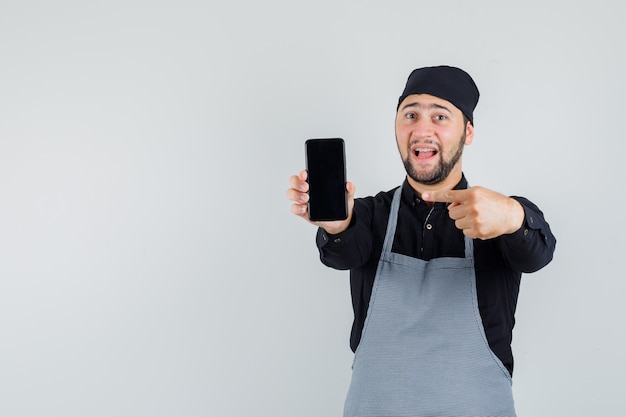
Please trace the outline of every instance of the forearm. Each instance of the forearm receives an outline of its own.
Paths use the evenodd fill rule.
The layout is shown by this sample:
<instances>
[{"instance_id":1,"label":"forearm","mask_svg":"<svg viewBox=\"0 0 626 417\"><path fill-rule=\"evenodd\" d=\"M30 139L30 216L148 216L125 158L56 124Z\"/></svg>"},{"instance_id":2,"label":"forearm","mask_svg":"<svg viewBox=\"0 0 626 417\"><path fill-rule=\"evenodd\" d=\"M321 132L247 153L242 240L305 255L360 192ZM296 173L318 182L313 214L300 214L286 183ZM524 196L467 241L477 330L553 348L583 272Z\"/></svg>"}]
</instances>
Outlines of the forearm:
<instances>
[{"instance_id":1,"label":"forearm","mask_svg":"<svg viewBox=\"0 0 626 417\"><path fill-rule=\"evenodd\" d=\"M338 234L330 234L320 227L317 232L316 241L320 254L320 258L323 264L336 269L344 270L356 268L363 265L368 259L372 248L372 237L371 230L364 224L356 219L354 215L350 226L344 231Z\"/></svg>"}]
</instances>

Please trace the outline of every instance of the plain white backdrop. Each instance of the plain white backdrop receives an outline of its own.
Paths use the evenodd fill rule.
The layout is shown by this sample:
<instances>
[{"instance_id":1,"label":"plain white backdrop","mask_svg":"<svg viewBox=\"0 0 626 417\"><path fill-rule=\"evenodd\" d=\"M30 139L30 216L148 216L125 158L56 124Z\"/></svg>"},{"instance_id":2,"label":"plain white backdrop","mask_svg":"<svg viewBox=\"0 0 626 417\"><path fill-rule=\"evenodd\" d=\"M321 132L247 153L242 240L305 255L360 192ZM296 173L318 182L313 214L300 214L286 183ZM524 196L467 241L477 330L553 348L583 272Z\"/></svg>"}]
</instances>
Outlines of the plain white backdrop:
<instances>
[{"instance_id":1,"label":"plain white backdrop","mask_svg":"<svg viewBox=\"0 0 626 417\"><path fill-rule=\"evenodd\" d=\"M622 1L385 1L204 1L194 0L56 1L0 0L0 415L10 417L53 416L340 416L349 382L352 354L347 345L352 316L347 273L328 269L319 264L313 228L291 214L285 194L288 177L304 166L304 140L314 137L342 137L346 140L349 176L361 197L399 185L405 175L394 144L393 123L396 101L412 68L445 63L462 67L474 76L482 95L475 113L476 137L463 158L468 181L505 193L526 196L542 208L558 239L555 261L542 271L523 277L514 336L514 390L519 417L625 416L624 295L624 127L626 7Z\"/></svg>"}]
</instances>

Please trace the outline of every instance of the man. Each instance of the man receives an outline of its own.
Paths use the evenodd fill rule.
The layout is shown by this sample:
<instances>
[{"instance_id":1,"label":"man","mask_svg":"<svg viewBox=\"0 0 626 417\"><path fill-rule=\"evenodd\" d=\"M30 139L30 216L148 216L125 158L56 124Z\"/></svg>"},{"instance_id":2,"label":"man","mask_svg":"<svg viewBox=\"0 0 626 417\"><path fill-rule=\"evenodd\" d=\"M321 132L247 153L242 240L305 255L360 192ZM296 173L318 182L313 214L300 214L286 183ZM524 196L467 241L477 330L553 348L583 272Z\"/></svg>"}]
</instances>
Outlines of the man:
<instances>
[{"instance_id":1,"label":"man","mask_svg":"<svg viewBox=\"0 0 626 417\"><path fill-rule=\"evenodd\" d=\"M398 103L395 125L396 142L408 176L401 187L374 196L356 199L354 184L347 182L349 217L344 221L318 222L317 244L324 264L337 269L350 269L354 321L351 336L351 347L355 352L353 375L344 410L344 416L481 416L515 417L511 385L513 366L511 340L521 274L536 271L551 262L556 241L542 213L533 203L522 197L508 197L485 188L469 186L462 170L463 147L472 143L474 135L473 111L479 99L479 92L472 78L460 68L440 66L420 68L412 72ZM305 172L289 179L288 198L293 201L292 213L307 219L308 186Z\"/></svg>"}]
</instances>

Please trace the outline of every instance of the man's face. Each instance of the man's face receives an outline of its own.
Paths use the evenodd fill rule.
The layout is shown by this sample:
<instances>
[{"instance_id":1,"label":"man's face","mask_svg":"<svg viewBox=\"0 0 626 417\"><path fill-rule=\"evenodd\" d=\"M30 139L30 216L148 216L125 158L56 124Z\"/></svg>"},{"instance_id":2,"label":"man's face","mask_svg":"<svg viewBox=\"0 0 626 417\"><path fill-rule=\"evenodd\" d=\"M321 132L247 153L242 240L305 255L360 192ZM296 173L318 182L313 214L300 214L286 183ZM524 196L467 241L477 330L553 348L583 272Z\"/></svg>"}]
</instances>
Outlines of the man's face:
<instances>
[{"instance_id":1,"label":"man's face","mask_svg":"<svg viewBox=\"0 0 626 417\"><path fill-rule=\"evenodd\" d=\"M407 96L400 105L395 122L396 138L399 151L409 178L420 184L429 185L439 184L447 178L452 172L459 179L462 172L461 159L464 145L469 145L473 138L473 126L469 123L465 124L462 112L451 103L438 97L424 94Z\"/></svg>"}]
</instances>

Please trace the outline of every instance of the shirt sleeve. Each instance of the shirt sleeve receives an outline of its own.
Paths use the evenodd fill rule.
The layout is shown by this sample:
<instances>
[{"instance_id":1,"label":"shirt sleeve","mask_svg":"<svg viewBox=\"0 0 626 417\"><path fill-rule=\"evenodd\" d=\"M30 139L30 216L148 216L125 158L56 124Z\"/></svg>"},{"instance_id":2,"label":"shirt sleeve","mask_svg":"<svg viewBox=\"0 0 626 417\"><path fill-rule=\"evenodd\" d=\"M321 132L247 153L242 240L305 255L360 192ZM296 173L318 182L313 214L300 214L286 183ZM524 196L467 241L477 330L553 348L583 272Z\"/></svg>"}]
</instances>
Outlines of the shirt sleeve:
<instances>
[{"instance_id":1,"label":"shirt sleeve","mask_svg":"<svg viewBox=\"0 0 626 417\"><path fill-rule=\"evenodd\" d=\"M316 238L316 242L322 263L330 267L341 270L353 269L362 266L369 258L372 248L373 237L369 224L371 217L371 210L367 203L361 199L356 199L351 224L346 230L338 234L329 234L323 229L319 227Z\"/></svg>"},{"instance_id":2,"label":"shirt sleeve","mask_svg":"<svg viewBox=\"0 0 626 417\"><path fill-rule=\"evenodd\" d=\"M529 273L534 272L544 267L552 260L556 244L556 239L542 213L537 206L525 198L513 196L513 198L521 204L524 210L525 216L522 226L516 232L498 237L501 250L504 258L511 268L520 272Z\"/></svg>"}]
</instances>

